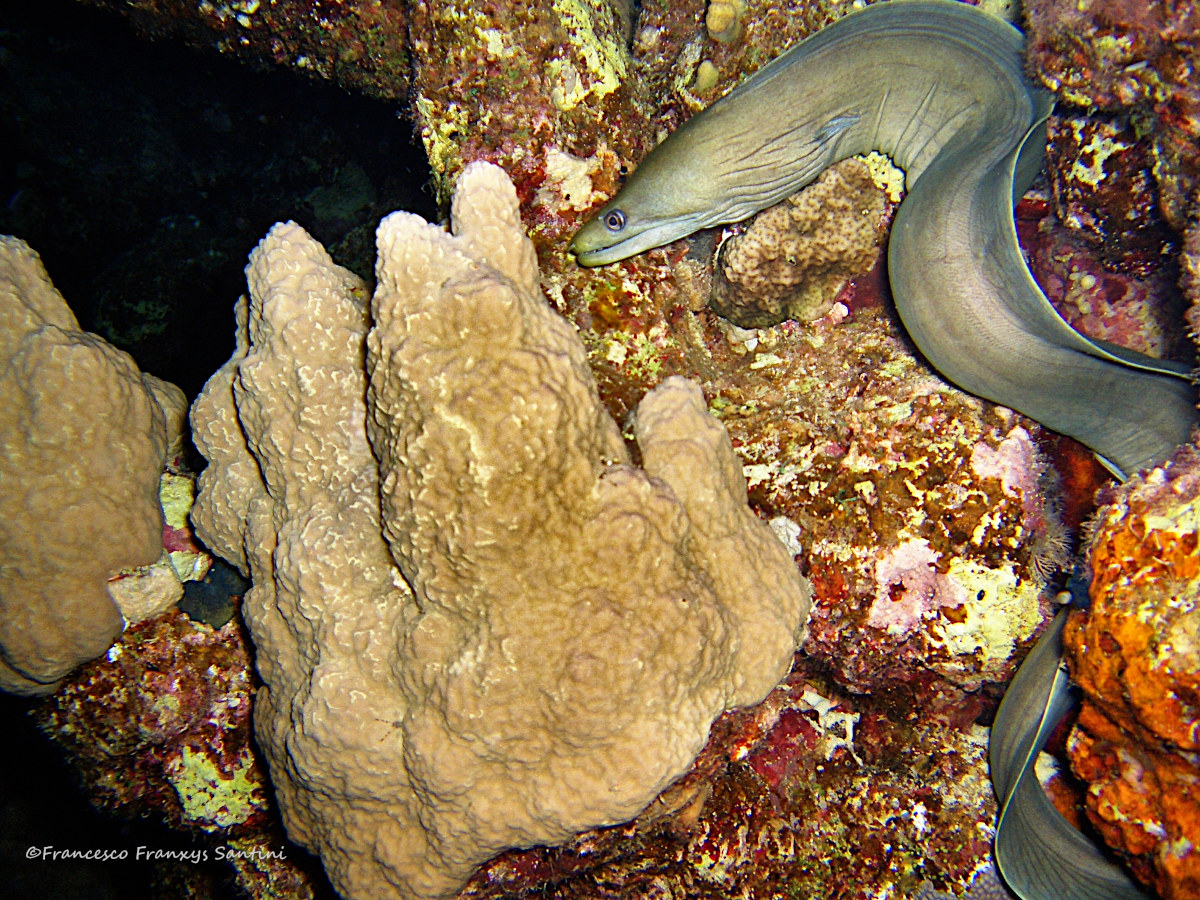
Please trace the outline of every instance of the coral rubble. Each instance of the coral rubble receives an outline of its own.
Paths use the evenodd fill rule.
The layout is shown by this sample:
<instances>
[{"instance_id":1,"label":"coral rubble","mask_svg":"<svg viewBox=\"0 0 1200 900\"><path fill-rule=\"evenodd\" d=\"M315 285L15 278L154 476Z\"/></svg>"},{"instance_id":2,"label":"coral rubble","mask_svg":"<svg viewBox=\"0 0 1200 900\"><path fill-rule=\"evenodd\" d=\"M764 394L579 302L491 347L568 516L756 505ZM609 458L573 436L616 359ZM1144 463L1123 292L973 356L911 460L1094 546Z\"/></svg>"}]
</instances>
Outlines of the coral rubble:
<instances>
[{"instance_id":1,"label":"coral rubble","mask_svg":"<svg viewBox=\"0 0 1200 900\"><path fill-rule=\"evenodd\" d=\"M761 700L787 671L808 610L808 591L788 552L746 505L745 486L727 437L692 384L670 379L639 404L634 430L645 469L632 468L620 432L599 401L578 338L540 297L535 253L521 226L514 189L499 169L482 163L464 171L455 195L452 236L408 213L393 214L379 226L378 285L369 313L363 285L294 224L276 226L251 257L249 302L239 304L239 348L192 407L194 437L209 462L194 517L204 542L253 576L244 607L265 685L256 698L255 721L290 836L318 852L336 887L348 897L447 897L483 861L504 847L561 842L578 831L631 818L693 763L717 714Z\"/></svg>"},{"instance_id":2,"label":"coral rubble","mask_svg":"<svg viewBox=\"0 0 1200 900\"><path fill-rule=\"evenodd\" d=\"M413 63L413 116L428 155L440 200L449 201L450 187L465 164L481 158L500 164L515 182L528 222L542 226L534 236L539 243L564 229L563 216L588 207L597 184L614 186L622 156L628 158L630 145L644 144L647 138L640 104L631 101L641 90L627 77L629 66L628 42L631 6L623 0L569 0L530 7L526 13L512 15L504 8L454 1L414 6L408 32ZM616 130L600 127L607 120Z\"/></svg>"},{"instance_id":3,"label":"coral rubble","mask_svg":"<svg viewBox=\"0 0 1200 900\"><path fill-rule=\"evenodd\" d=\"M0 516L0 689L23 694L49 693L75 665L104 653L127 621L147 614L146 592L113 592L107 582L126 569L152 564L162 555L162 518L158 489L168 444L167 423L155 393L174 398L178 390L161 382L153 386L128 355L82 330L33 250L15 237L0 237L0 361ZM120 603L129 600L124 620ZM151 590L149 609L159 592Z\"/></svg>"},{"instance_id":4,"label":"coral rubble","mask_svg":"<svg viewBox=\"0 0 1200 900\"><path fill-rule=\"evenodd\" d=\"M1037 443L1040 430L1014 414L966 396L930 374L905 345L896 325L877 307L861 307L842 322L789 323L756 332L746 365L727 361L714 401L743 458L755 500L795 527L797 549L814 584L815 606L805 653L827 665L837 681L857 692L901 695L930 714L968 723L980 709L982 683L1005 680L1012 672L1011 653L1031 638L1043 617L1042 591L1048 576L1065 561L1067 539L1047 487L1053 480Z\"/></svg>"}]
</instances>

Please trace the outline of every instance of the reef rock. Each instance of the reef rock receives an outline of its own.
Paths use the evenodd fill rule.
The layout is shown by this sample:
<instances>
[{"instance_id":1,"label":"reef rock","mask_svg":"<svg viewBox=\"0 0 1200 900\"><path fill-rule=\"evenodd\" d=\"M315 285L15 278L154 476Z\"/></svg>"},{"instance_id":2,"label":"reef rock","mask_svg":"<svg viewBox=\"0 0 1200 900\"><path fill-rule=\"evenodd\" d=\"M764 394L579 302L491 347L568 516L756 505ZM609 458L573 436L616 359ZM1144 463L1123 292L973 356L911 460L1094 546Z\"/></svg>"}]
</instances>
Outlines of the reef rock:
<instances>
[{"instance_id":1,"label":"reef rock","mask_svg":"<svg viewBox=\"0 0 1200 900\"><path fill-rule=\"evenodd\" d=\"M251 676L247 651L235 622L219 630L193 621L178 611L128 628L107 655L85 665L34 713L40 729L59 745L78 772L91 804L106 812L129 817L161 817L177 830L225 835L229 828L265 820L268 806L265 776L250 749Z\"/></svg>"},{"instance_id":2,"label":"reef rock","mask_svg":"<svg viewBox=\"0 0 1200 900\"><path fill-rule=\"evenodd\" d=\"M1134 871L1164 898L1200 897L1200 764L1200 549L1200 455L1188 448L1171 462L1121 487L1100 511L1091 549L1091 609L1070 619L1064 636L1072 677L1084 690L1084 704L1068 747L1073 768L1088 784L1087 815L1107 843L1129 855Z\"/></svg>"},{"instance_id":3,"label":"reef rock","mask_svg":"<svg viewBox=\"0 0 1200 900\"><path fill-rule=\"evenodd\" d=\"M519 223L516 192L499 168L478 163L466 168L455 194L452 235L405 212L388 217L378 229L378 288L369 309L363 285L294 224L276 225L250 257L250 299L238 305L238 348L191 410L197 445L209 459L194 517L202 540L254 578L244 606L264 684L256 699L255 723L290 836L319 853L335 886L347 897L443 897L458 889L474 867L504 848L559 842L586 828L629 820L690 767L720 712L760 701L787 672L808 611L809 593L787 550L749 510L744 480L728 438L690 382L671 378L641 401L634 426L644 468L632 467L620 431L600 403L578 337L540 296L535 254Z\"/></svg>"},{"instance_id":4,"label":"reef rock","mask_svg":"<svg viewBox=\"0 0 1200 900\"><path fill-rule=\"evenodd\" d=\"M54 288L37 254L18 238L0 236L0 445L5 449L0 456L0 689L21 694L48 694L72 668L105 652L123 626L122 610L107 583L124 569L152 564L162 555L162 515L159 503L159 482L168 441L166 422L155 393L175 401L182 396L175 387L143 375L130 357L95 335L83 331L61 295Z\"/></svg>"},{"instance_id":5,"label":"reef rock","mask_svg":"<svg viewBox=\"0 0 1200 900\"><path fill-rule=\"evenodd\" d=\"M1025 5L1029 64L1033 74L1067 103L1086 109L1121 113L1137 108L1139 119L1138 131L1150 135L1152 168L1164 216L1175 230L1185 229L1200 180L1200 90L1194 72L1200 60L1195 37L1200 25L1200 9L1193 3L1131 3L1124 0L1094 0L1085 4L1069 0L1033 0ZM1097 156L1093 162L1103 167L1103 158Z\"/></svg>"}]
</instances>

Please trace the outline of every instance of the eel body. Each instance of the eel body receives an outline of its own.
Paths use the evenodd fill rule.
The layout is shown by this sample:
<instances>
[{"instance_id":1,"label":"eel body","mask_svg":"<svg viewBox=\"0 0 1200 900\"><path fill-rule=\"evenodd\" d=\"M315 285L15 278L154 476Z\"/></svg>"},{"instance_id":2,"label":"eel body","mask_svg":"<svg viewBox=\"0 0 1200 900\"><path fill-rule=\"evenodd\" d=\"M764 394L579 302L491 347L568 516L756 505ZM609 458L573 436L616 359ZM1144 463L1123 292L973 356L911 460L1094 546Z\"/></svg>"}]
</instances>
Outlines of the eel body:
<instances>
[{"instance_id":1,"label":"eel body","mask_svg":"<svg viewBox=\"0 0 1200 900\"><path fill-rule=\"evenodd\" d=\"M1040 168L1051 96L1028 82L1022 68L1023 37L1018 30L973 8L947 0L907 0L873 6L840 20L788 51L672 134L639 165L620 192L579 231L570 245L582 266L605 265L708 227L743 219L789 196L841 158L873 150L885 151L906 173L908 192L895 217L888 248L888 272L898 314L916 346L942 375L966 391L1007 406L1087 445L1119 478L1163 461L1187 438L1197 417L1188 368L1086 338L1062 321L1033 279L1020 252L1011 209Z\"/></svg>"},{"instance_id":2,"label":"eel body","mask_svg":"<svg viewBox=\"0 0 1200 900\"><path fill-rule=\"evenodd\" d=\"M1062 634L1069 610L1065 606L1039 638L1010 685L993 723L989 754L992 778L1000 806L995 839L995 860L1007 885L1020 897L1050 900L1146 900L1146 895L1131 883L1124 874L1099 854L1087 838L1066 820L1043 791L1034 770L1035 759L1057 725L1075 707L1063 661Z\"/></svg>"},{"instance_id":3,"label":"eel body","mask_svg":"<svg viewBox=\"0 0 1200 900\"><path fill-rule=\"evenodd\" d=\"M606 265L705 228L742 219L789 196L841 158L872 150L887 152L906 172L908 192L893 223L888 252L889 277L897 310L916 346L946 378L970 392L1018 410L1049 428L1082 441L1120 478L1164 460L1189 437L1198 413L1187 368L1082 337L1061 319L1032 278L1018 245L1012 210L1041 165L1051 97L1027 81L1022 68L1023 37L1017 29L953 0L906 0L876 5L840 20L790 50L676 131L642 162L619 193L580 230L570 245L582 266ZM1061 615L1040 641L1010 688L992 732L992 776L1002 808L996 838L996 861L1002 875L1024 900L1110 900L1143 896L1126 875L1054 810L1037 783L1032 764L1053 725L1070 704L1061 663Z\"/></svg>"}]
</instances>

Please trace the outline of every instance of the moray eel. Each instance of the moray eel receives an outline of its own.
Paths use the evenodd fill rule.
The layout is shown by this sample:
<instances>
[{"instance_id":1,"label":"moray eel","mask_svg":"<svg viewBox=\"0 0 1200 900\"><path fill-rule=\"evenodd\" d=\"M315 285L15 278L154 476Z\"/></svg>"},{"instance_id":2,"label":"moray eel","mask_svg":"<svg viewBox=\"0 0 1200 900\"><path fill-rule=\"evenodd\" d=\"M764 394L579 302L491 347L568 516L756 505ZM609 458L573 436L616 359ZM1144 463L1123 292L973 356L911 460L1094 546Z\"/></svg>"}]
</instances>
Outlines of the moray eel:
<instances>
[{"instance_id":1,"label":"moray eel","mask_svg":"<svg viewBox=\"0 0 1200 900\"><path fill-rule=\"evenodd\" d=\"M1102 857L1088 839L1065 819L1042 789L1034 770L1035 759L1056 726L1074 707L1063 659L1062 634L1068 611L1065 607L1041 636L1009 686L993 724L989 750L992 778L1000 805L994 849L997 866L1009 887L1024 900L1144 900L1146 896L1117 868Z\"/></svg>"},{"instance_id":2,"label":"moray eel","mask_svg":"<svg viewBox=\"0 0 1200 900\"><path fill-rule=\"evenodd\" d=\"M872 150L887 152L906 173L908 192L896 215L888 244L888 271L897 312L916 346L943 376L965 390L1022 412L1051 430L1069 435L1089 447L1120 478L1161 462L1187 438L1197 417L1188 368L1086 338L1062 321L1031 276L1019 249L1011 208L1040 169L1051 97L1028 82L1022 68L1023 37L1015 28L952 0L908 0L873 6L838 21L772 61L728 95L688 121L644 159L621 190L575 236L570 246L583 266L605 265L711 226L743 219L793 194L836 160Z\"/></svg>"},{"instance_id":3,"label":"moray eel","mask_svg":"<svg viewBox=\"0 0 1200 900\"><path fill-rule=\"evenodd\" d=\"M888 271L897 312L918 349L943 376L971 393L1018 410L1052 430L1072 436L1090 448L1120 478L1161 462L1189 436L1197 415L1187 368L1080 336L1054 311L1028 270L1018 245L1012 209L1040 169L1052 97L1026 80L1022 65L1023 36L1015 28L952 0L907 0L876 5L842 19L777 58L728 95L688 121L644 159L621 190L575 236L570 246L582 266L606 265L714 225L741 220L791 195L839 159L871 150L886 152L906 173L908 192L895 217L888 248ZM992 773L1002 810L997 832L996 861L1002 875L1024 900L1111 900L1143 896L1126 876L1052 808L1033 775L1033 761L1053 726L1070 705L1062 662L1060 617L1041 640L1011 685L992 733Z\"/></svg>"}]
</instances>

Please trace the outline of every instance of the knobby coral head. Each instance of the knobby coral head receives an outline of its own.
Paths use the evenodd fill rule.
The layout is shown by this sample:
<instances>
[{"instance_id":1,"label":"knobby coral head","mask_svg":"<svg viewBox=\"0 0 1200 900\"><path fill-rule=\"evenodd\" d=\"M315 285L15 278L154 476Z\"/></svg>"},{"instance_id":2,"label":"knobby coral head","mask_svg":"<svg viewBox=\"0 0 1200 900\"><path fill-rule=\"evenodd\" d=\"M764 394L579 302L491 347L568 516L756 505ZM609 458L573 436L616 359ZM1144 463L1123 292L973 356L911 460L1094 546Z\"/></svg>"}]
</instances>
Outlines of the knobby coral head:
<instances>
[{"instance_id":1,"label":"knobby coral head","mask_svg":"<svg viewBox=\"0 0 1200 900\"><path fill-rule=\"evenodd\" d=\"M670 378L641 401L634 424L644 467L632 467L621 433L598 398L580 339L541 297L535 253L521 226L514 189L500 168L478 163L464 170L453 201L453 235L403 212L380 223L375 296L294 223L276 225L250 257L250 297L238 303L238 348L191 410L197 444L209 460L194 518L203 539L254 579L244 605L263 679L254 717L290 835L320 855L337 889L347 897L444 897L458 889L476 865L505 848L563 841L578 831L630 819L689 767L721 711L761 700L787 671L808 612L810 592L788 552L748 508L744 478L724 429L708 412L697 386Z\"/></svg>"},{"instance_id":2,"label":"knobby coral head","mask_svg":"<svg viewBox=\"0 0 1200 900\"><path fill-rule=\"evenodd\" d=\"M76 665L104 654L126 623L153 615L174 604L178 593L144 592L140 598L109 581L121 572L153 564L162 554L163 524L158 484L168 449L168 408L186 404L180 389L140 372L132 358L95 335L84 332L35 252L17 237L0 236L0 465L0 690L25 695L49 694Z\"/></svg>"}]
</instances>

